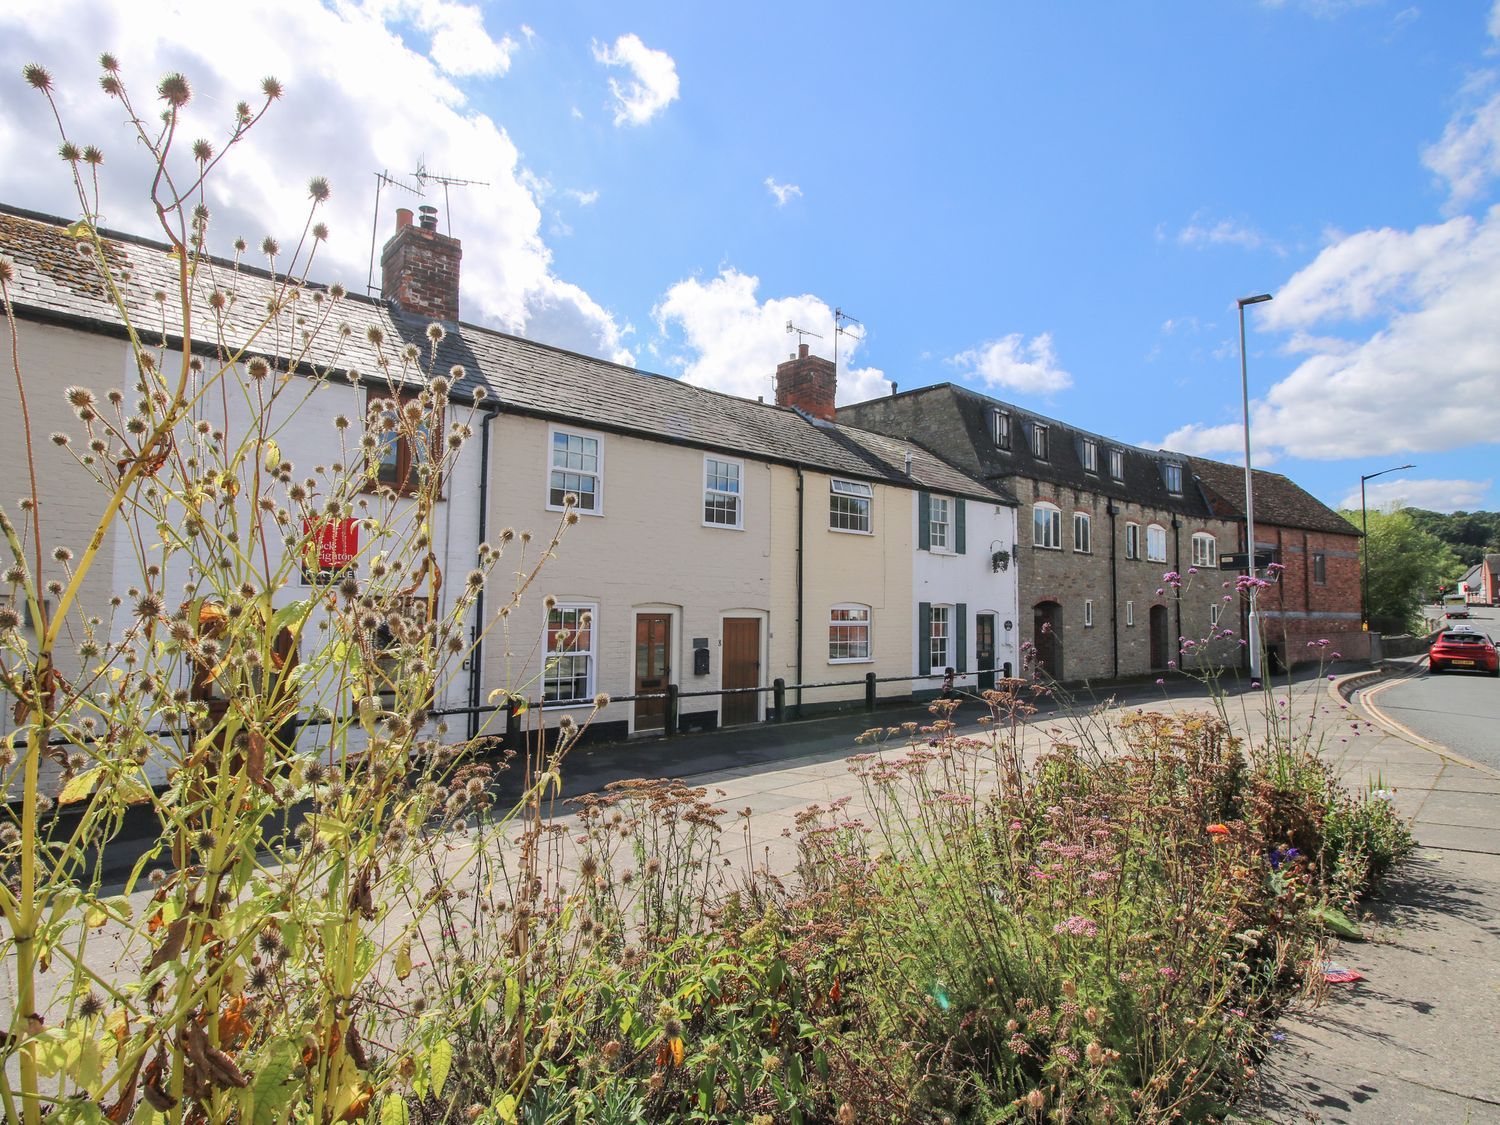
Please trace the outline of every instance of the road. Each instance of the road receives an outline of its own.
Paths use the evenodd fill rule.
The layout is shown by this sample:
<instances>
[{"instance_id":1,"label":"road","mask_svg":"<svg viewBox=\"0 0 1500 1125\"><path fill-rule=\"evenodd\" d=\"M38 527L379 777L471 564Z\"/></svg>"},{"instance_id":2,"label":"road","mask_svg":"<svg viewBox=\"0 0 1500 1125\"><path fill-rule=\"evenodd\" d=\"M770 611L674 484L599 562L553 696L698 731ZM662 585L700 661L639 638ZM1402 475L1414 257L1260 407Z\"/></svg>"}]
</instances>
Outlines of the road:
<instances>
[{"instance_id":1,"label":"road","mask_svg":"<svg viewBox=\"0 0 1500 1125\"><path fill-rule=\"evenodd\" d=\"M1492 768L1500 769L1500 681L1479 673L1446 672L1433 677L1423 662L1415 677L1370 692L1374 705L1387 715L1423 737L1441 744L1457 753ZM1470 621L1453 623L1470 625L1494 638L1500 638L1500 608L1473 608Z\"/></svg>"}]
</instances>

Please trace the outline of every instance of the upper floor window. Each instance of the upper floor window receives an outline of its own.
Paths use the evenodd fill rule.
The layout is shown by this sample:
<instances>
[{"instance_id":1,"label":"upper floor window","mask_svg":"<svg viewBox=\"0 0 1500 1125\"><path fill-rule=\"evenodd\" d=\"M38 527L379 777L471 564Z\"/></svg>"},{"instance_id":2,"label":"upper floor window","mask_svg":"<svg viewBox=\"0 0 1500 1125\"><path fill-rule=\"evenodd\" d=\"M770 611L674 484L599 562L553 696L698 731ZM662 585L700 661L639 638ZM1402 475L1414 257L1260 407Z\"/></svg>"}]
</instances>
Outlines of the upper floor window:
<instances>
[{"instance_id":1,"label":"upper floor window","mask_svg":"<svg viewBox=\"0 0 1500 1125\"><path fill-rule=\"evenodd\" d=\"M603 469L602 442L598 437L557 429L551 431L551 465L549 477L548 507L556 509L564 506L565 497L570 494L577 496L577 511L588 514L602 514L602 475Z\"/></svg>"},{"instance_id":2,"label":"upper floor window","mask_svg":"<svg viewBox=\"0 0 1500 1125\"><path fill-rule=\"evenodd\" d=\"M1074 551L1081 553L1091 553L1091 517L1085 513L1075 513L1073 522L1074 540Z\"/></svg>"},{"instance_id":3,"label":"upper floor window","mask_svg":"<svg viewBox=\"0 0 1500 1125\"><path fill-rule=\"evenodd\" d=\"M1033 546L1055 549L1061 549L1061 512L1056 506L1039 502L1033 508Z\"/></svg>"},{"instance_id":4,"label":"upper floor window","mask_svg":"<svg viewBox=\"0 0 1500 1125\"><path fill-rule=\"evenodd\" d=\"M947 498L932 496L929 501L929 523L930 549L939 552L951 550L953 545L950 531L951 523L951 504Z\"/></svg>"},{"instance_id":5,"label":"upper floor window","mask_svg":"<svg viewBox=\"0 0 1500 1125\"><path fill-rule=\"evenodd\" d=\"M1217 558L1216 539L1213 535L1205 533L1195 533L1192 538L1191 548L1192 566L1207 569L1217 567Z\"/></svg>"},{"instance_id":6,"label":"upper floor window","mask_svg":"<svg viewBox=\"0 0 1500 1125\"><path fill-rule=\"evenodd\" d=\"M869 483L832 479L830 485L830 529L835 530L870 534L871 530L871 511L873 488Z\"/></svg>"},{"instance_id":7,"label":"upper floor window","mask_svg":"<svg viewBox=\"0 0 1500 1125\"><path fill-rule=\"evenodd\" d=\"M1093 611L1093 599L1085 599L1083 605L1083 623L1085 628L1092 628L1094 624Z\"/></svg>"},{"instance_id":8,"label":"upper floor window","mask_svg":"<svg viewBox=\"0 0 1500 1125\"><path fill-rule=\"evenodd\" d=\"M704 524L732 528L742 528L742 491L743 463L711 457L705 457L704 509Z\"/></svg>"},{"instance_id":9,"label":"upper floor window","mask_svg":"<svg viewBox=\"0 0 1500 1125\"><path fill-rule=\"evenodd\" d=\"M595 665L594 624L595 605L559 604L547 612L544 642L544 665L542 681L544 703L556 704L592 701L594 694Z\"/></svg>"},{"instance_id":10,"label":"upper floor window","mask_svg":"<svg viewBox=\"0 0 1500 1125\"><path fill-rule=\"evenodd\" d=\"M1124 454L1122 450L1112 449L1109 453L1109 472L1111 477L1116 480L1124 480Z\"/></svg>"},{"instance_id":11,"label":"upper floor window","mask_svg":"<svg viewBox=\"0 0 1500 1125\"><path fill-rule=\"evenodd\" d=\"M1091 439L1083 439L1080 452L1083 470L1092 473L1097 472L1097 457L1098 449L1097 442Z\"/></svg>"},{"instance_id":12,"label":"upper floor window","mask_svg":"<svg viewBox=\"0 0 1500 1125\"><path fill-rule=\"evenodd\" d=\"M1147 527L1146 546L1147 560L1155 562L1166 562L1166 530L1161 526L1153 524Z\"/></svg>"},{"instance_id":13,"label":"upper floor window","mask_svg":"<svg viewBox=\"0 0 1500 1125\"><path fill-rule=\"evenodd\" d=\"M998 449L1007 450L1011 449L1011 417L1009 412L995 408L990 410L989 415L990 436L993 444Z\"/></svg>"},{"instance_id":14,"label":"upper floor window","mask_svg":"<svg viewBox=\"0 0 1500 1125\"><path fill-rule=\"evenodd\" d=\"M421 465L433 460L432 421L423 414L417 394L403 392L381 394L373 392L368 398L369 423L378 443L375 450L375 481L378 485L387 486L402 494L410 494L417 490ZM415 423L406 415L415 405Z\"/></svg>"},{"instance_id":15,"label":"upper floor window","mask_svg":"<svg viewBox=\"0 0 1500 1125\"><path fill-rule=\"evenodd\" d=\"M1038 423L1033 423L1030 430L1031 442L1031 451L1037 459L1045 461L1049 459L1048 426Z\"/></svg>"},{"instance_id":16,"label":"upper floor window","mask_svg":"<svg viewBox=\"0 0 1500 1125\"><path fill-rule=\"evenodd\" d=\"M1312 579L1315 584L1326 584L1327 579L1326 570L1326 552L1319 551L1312 554Z\"/></svg>"},{"instance_id":17,"label":"upper floor window","mask_svg":"<svg viewBox=\"0 0 1500 1125\"><path fill-rule=\"evenodd\" d=\"M829 662L854 661L865 661L871 659L871 608L857 603L832 606L829 627Z\"/></svg>"},{"instance_id":18,"label":"upper floor window","mask_svg":"<svg viewBox=\"0 0 1500 1125\"><path fill-rule=\"evenodd\" d=\"M1141 529L1138 523L1127 523L1125 529L1125 559L1130 560L1139 560L1141 556Z\"/></svg>"},{"instance_id":19,"label":"upper floor window","mask_svg":"<svg viewBox=\"0 0 1500 1125\"><path fill-rule=\"evenodd\" d=\"M1182 482L1182 467L1179 463L1168 462L1163 465L1163 474L1168 491L1174 494L1179 494L1183 491Z\"/></svg>"}]
</instances>

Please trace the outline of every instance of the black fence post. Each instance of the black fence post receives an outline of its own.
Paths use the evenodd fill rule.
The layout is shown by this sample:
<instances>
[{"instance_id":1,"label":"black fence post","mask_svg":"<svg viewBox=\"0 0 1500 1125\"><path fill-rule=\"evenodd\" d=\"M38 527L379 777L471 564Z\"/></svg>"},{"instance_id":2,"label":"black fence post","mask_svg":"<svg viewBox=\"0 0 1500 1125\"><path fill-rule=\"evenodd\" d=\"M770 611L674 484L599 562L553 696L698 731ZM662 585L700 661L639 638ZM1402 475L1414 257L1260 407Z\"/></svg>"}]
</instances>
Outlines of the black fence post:
<instances>
[{"instance_id":1,"label":"black fence post","mask_svg":"<svg viewBox=\"0 0 1500 1125\"><path fill-rule=\"evenodd\" d=\"M786 683L784 678L778 677L773 682L773 696L776 722L780 723L785 721L786 713Z\"/></svg>"},{"instance_id":2,"label":"black fence post","mask_svg":"<svg viewBox=\"0 0 1500 1125\"><path fill-rule=\"evenodd\" d=\"M678 733L679 689L677 684L669 683L666 688L665 713L665 736L670 738Z\"/></svg>"},{"instance_id":3,"label":"black fence post","mask_svg":"<svg viewBox=\"0 0 1500 1125\"><path fill-rule=\"evenodd\" d=\"M877 678L874 672L868 672L865 677L865 709L872 713L876 707Z\"/></svg>"}]
</instances>

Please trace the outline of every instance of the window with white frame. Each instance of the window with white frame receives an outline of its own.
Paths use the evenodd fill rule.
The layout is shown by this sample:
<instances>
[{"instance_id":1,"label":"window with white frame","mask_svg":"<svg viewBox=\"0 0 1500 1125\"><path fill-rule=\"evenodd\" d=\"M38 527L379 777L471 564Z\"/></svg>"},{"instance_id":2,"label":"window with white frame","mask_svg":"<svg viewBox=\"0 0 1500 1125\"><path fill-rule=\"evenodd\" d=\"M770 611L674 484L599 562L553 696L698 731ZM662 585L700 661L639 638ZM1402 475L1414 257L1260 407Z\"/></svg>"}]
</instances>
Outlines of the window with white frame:
<instances>
[{"instance_id":1,"label":"window with white frame","mask_svg":"<svg viewBox=\"0 0 1500 1125\"><path fill-rule=\"evenodd\" d=\"M871 511L873 488L869 483L832 479L830 486L830 528L834 530L871 534Z\"/></svg>"},{"instance_id":2,"label":"window with white frame","mask_svg":"<svg viewBox=\"0 0 1500 1125\"><path fill-rule=\"evenodd\" d=\"M931 616L928 640L930 666L934 671L946 668L950 663L950 631L951 627L950 606L936 606L931 607Z\"/></svg>"},{"instance_id":3,"label":"window with white frame","mask_svg":"<svg viewBox=\"0 0 1500 1125\"><path fill-rule=\"evenodd\" d=\"M1052 549L1061 549L1061 511L1056 506L1039 501L1033 508L1033 542L1034 546Z\"/></svg>"},{"instance_id":4,"label":"window with white frame","mask_svg":"<svg viewBox=\"0 0 1500 1125\"><path fill-rule=\"evenodd\" d=\"M1084 627L1089 628L1093 627L1094 623L1093 614L1093 603L1092 599L1085 599L1083 606L1083 621Z\"/></svg>"},{"instance_id":5,"label":"window with white frame","mask_svg":"<svg viewBox=\"0 0 1500 1125\"><path fill-rule=\"evenodd\" d=\"M547 704L583 703L593 700L595 675L595 606L588 604L557 604L547 613L544 643L543 702Z\"/></svg>"},{"instance_id":6,"label":"window with white frame","mask_svg":"<svg viewBox=\"0 0 1500 1125\"><path fill-rule=\"evenodd\" d=\"M564 506L565 497L570 494L577 496L577 511L587 514L600 514L602 510L602 443L598 437L557 429L551 431L551 440L548 508L558 509Z\"/></svg>"},{"instance_id":7,"label":"window with white frame","mask_svg":"<svg viewBox=\"0 0 1500 1125\"><path fill-rule=\"evenodd\" d=\"M1191 545L1192 566L1200 568L1217 568L1217 561L1216 537L1207 533L1195 533L1192 538Z\"/></svg>"},{"instance_id":8,"label":"window with white frame","mask_svg":"<svg viewBox=\"0 0 1500 1125\"><path fill-rule=\"evenodd\" d=\"M1133 627L1134 623L1134 605L1132 600L1125 601L1125 623L1127 627Z\"/></svg>"},{"instance_id":9,"label":"window with white frame","mask_svg":"<svg viewBox=\"0 0 1500 1125\"><path fill-rule=\"evenodd\" d=\"M829 625L829 662L843 662L866 661L871 660L871 610L869 606L852 603L832 606Z\"/></svg>"},{"instance_id":10,"label":"window with white frame","mask_svg":"<svg viewBox=\"0 0 1500 1125\"><path fill-rule=\"evenodd\" d=\"M1007 450L1011 449L1011 418L1009 412L998 409L990 409L989 416L990 435L993 444L997 449Z\"/></svg>"},{"instance_id":11,"label":"window with white frame","mask_svg":"<svg viewBox=\"0 0 1500 1125\"><path fill-rule=\"evenodd\" d=\"M1081 456L1082 466L1085 471L1092 473L1097 472L1097 457L1098 449L1097 442L1091 439L1083 439L1081 445Z\"/></svg>"},{"instance_id":12,"label":"window with white frame","mask_svg":"<svg viewBox=\"0 0 1500 1125\"><path fill-rule=\"evenodd\" d=\"M1030 430L1032 454L1038 459L1045 461L1049 458L1049 447L1048 426L1038 423L1033 423Z\"/></svg>"},{"instance_id":13,"label":"window with white frame","mask_svg":"<svg viewBox=\"0 0 1500 1125\"><path fill-rule=\"evenodd\" d=\"M1112 449L1109 453L1109 470L1111 478L1118 480L1124 480L1124 454L1122 450Z\"/></svg>"},{"instance_id":14,"label":"window with white frame","mask_svg":"<svg viewBox=\"0 0 1500 1125\"><path fill-rule=\"evenodd\" d=\"M1074 551L1080 553L1091 553L1091 518L1087 513L1075 513L1073 521Z\"/></svg>"},{"instance_id":15,"label":"window with white frame","mask_svg":"<svg viewBox=\"0 0 1500 1125\"><path fill-rule=\"evenodd\" d=\"M948 498L932 496L929 501L929 518L930 550L943 553L952 549L952 541L950 533L951 517L951 504Z\"/></svg>"},{"instance_id":16,"label":"window with white frame","mask_svg":"<svg viewBox=\"0 0 1500 1125\"><path fill-rule=\"evenodd\" d=\"M1153 524L1147 526L1146 541L1146 553L1148 561L1157 562L1166 562L1166 529L1159 525Z\"/></svg>"},{"instance_id":17,"label":"window with white frame","mask_svg":"<svg viewBox=\"0 0 1500 1125\"><path fill-rule=\"evenodd\" d=\"M1141 529L1138 523L1128 522L1125 527L1125 559L1130 560L1139 560L1141 556Z\"/></svg>"},{"instance_id":18,"label":"window with white frame","mask_svg":"<svg viewBox=\"0 0 1500 1125\"><path fill-rule=\"evenodd\" d=\"M1210 623L1212 628L1217 628L1220 619L1221 609L1221 605L1217 602L1213 602L1210 607Z\"/></svg>"},{"instance_id":19,"label":"window with white frame","mask_svg":"<svg viewBox=\"0 0 1500 1125\"><path fill-rule=\"evenodd\" d=\"M704 508L704 524L713 526L732 528L741 528L743 519L742 499L743 463L709 456L705 457Z\"/></svg>"},{"instance_id":20,"label":"window with white frame","mask_svg":"<svg viewBox=\"0 0 1500 1125\"><path fill-rule=\"evenodd\" d=\"M1168 462L1163 465L1163 473L1168 491L1174 494L1180 494L1182 490L1182 467L1179 463Z\"/></svg>"}]
</instances>

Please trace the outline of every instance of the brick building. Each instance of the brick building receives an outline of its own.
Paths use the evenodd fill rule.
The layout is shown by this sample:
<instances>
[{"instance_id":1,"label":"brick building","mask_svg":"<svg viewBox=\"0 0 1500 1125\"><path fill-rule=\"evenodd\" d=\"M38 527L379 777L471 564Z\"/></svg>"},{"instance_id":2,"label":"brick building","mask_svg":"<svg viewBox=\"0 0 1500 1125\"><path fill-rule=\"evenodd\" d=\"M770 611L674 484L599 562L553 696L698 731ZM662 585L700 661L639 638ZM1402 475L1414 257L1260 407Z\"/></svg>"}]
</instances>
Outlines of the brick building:
<instances>
[{"instance_id":1,"label":"brick building","mask_svg":"<svg viewBox=\"0 0 1500 1125\"><path fill-rule=\"evenodd\" d=\"M839 421L917 441L968 473L1015 496L1021 505L1017 539L1005 552L1019 571L1019 628L1034 647L1037 662L1054 678L1070 681L1108 679L1207 664L1222 666L1240 663L1239 629L1218 568L1218 554L1235 541L1236 525L1209 507L1183 456L1140 449L952 384L940 384L839 408ZM1173 571L1181 576L1179 588L1163 578ZM1232 638L1214 635L1226 627L1236 630Z\"/></svg>"},{"instance_id":2,"label":"brick building","mask_svg":"<svg viewBox=\"0 0 1500 1125\"><path fill-rule=\"evenodd\" d=\"M1271 551L1282 568L1274 585L1260 596L1263 635L1274 666L1288 666L1328 657L1333 651L1352 659L1367 659L1370 653L1369 637L1362 628L1360 534L1355 526L1281 474L1257 470L1253 473L1257 548ZM1245 551L1244 468L1194 457L1187 460L1213 513L1234 524L1235 551Z\"/></svg>"}]
</instances>

